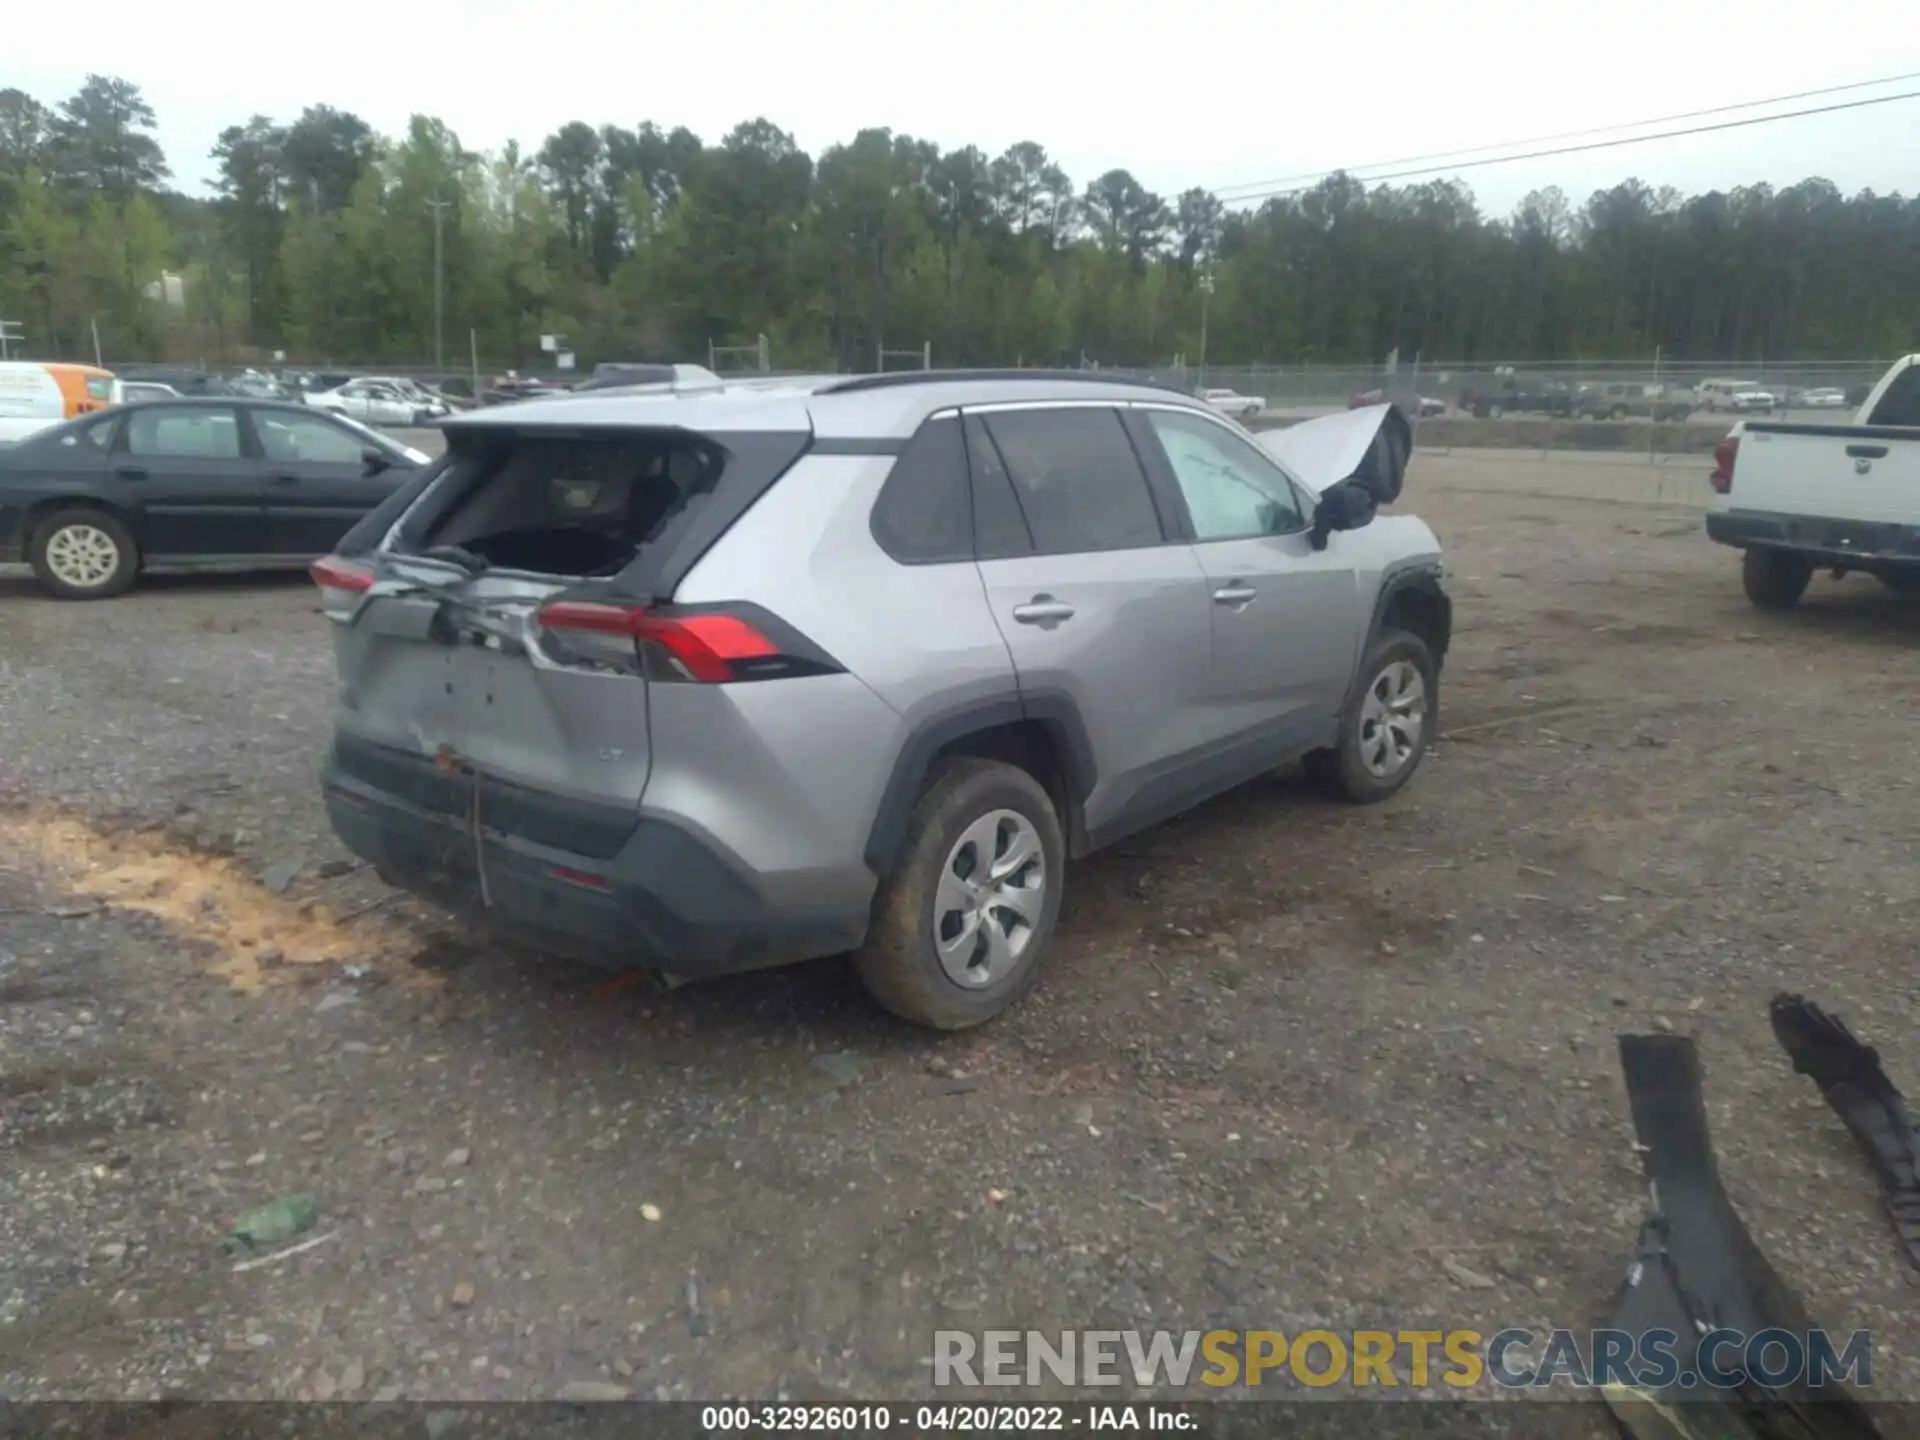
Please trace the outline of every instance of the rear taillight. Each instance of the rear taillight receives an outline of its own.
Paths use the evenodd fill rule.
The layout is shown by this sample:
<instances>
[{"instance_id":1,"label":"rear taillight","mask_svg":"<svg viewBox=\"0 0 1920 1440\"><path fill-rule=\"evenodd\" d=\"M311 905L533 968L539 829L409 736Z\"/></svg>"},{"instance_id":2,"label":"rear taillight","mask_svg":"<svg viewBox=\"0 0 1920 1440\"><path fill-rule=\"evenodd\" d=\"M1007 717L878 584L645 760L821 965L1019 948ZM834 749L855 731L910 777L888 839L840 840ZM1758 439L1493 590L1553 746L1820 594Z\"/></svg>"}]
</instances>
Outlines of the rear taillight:
<instances>
[{"instance_id":1,"label":"rear taillight","mask_svg":"<svg viewBox=\"0 0 1920 1440\"><path fill-rule=\"evenodd\" d=\"M1717 493L1724 495L1731 492L1739 443L1739 436L1730 436L1717 444L1714 450L1715 466L1709 477L1710 484Z\"/></svg>"},{"instance_id":2,"label":"rear taillight","mask_svg":"<svg viewBox=\"0 0 1920 1440\"><path fill-rule=\"evenodd\" d=\"M330 618L343 621L350 617L360 597L374 585L374 575L370 569L350 560L330 556L311 563L309 574L321 592L322 611Z\"/></svg>"},{"instance_id":3,"label":"rear taillight","mask_svg":"<svg viewBox=\"0 0 1920 1440\"><path fill-rule=\"evenodd\" d=\"M835 671L840 667L784 626L757 621L728 608L699 609L653 608L612 603L560 601L543 606L536 616L547 654L561 663L642 673L652 680L715 684ZM782 632L778 641L769 634L769 629Z\"/></svg>"}]
</instances>

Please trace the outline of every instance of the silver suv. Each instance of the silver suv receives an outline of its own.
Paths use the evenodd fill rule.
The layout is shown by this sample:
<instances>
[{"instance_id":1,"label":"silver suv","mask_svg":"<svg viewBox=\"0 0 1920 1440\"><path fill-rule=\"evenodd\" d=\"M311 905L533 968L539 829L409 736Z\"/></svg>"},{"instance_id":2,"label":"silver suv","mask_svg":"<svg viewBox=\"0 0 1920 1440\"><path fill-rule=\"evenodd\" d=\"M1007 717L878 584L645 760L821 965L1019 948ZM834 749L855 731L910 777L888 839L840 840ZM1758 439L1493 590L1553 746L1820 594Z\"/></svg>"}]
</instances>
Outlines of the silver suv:
<instances>
[{"instance_id":1,"label":"silver suv","mask_svg":"<svg viewBox=\"0 0 1920 1440\"><path fill-rule=\"evenodd\" d=\"M690 979L851 951L870 993L901 1017L947 1029L985 1022L1035 984L1056 922L1066 863L1296 759L1354 802L1383 800L1410 779L1430 737L1451 621L1434 534L1415 517L1374 517L1398 492L1411 440L1404 419L1387 405L1313 421L1261 441L1178 391L1063 374L916 372L678 395L578 396L478 412L449 423L446 461L396 494L313 569L335 637L342 694L323 789L335 831L390 882L478 915L547 952Z\"/></svg>"}]
</instances>

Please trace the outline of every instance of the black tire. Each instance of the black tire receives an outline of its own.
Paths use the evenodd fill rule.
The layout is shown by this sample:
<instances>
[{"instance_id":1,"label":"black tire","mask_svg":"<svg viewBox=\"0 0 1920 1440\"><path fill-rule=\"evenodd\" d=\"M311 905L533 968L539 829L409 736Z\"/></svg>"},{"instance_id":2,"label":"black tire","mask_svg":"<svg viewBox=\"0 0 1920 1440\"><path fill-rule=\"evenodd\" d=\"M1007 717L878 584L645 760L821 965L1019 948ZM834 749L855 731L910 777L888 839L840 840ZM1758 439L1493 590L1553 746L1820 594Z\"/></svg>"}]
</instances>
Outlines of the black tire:
<instances>
[{"instance_id":1,"label":"black tire","mask_svg":"<svg viewBox=\"0 0 1920 1440\"><path fill-rule=\"evenodd\" d=\"M1797 605L1809 583L1813 570L1812 562L1790 552L1757 546L1744 551L1742 565L1743 588L1748 599L1757 608L1768 610L1788 610Z\"/></svg>"},{"instance_id":2,"label":"black tire","mask_svg":"<svg viewBox=\"0 0 1920 1440\"><path fill-rule=\"evenodd\" d=\"M123 594L135 583L140 567L139 550L130 531L118 518L102 510L80 507L59 510L47 516L35 526L29 546L29 560L38 583L51 593L63 599L98 600ZM107 538L116 552L112 570L97 584L81 584L58 574L49 558L49 549L63 532L83 527Z\"/></svg>"},{"instance_id":3,"label":"black tire","mask_svg":"<svg viewBox=\"0 0 1920 1440\"><path fill-rule=\"evenodd\" d=\"M1619 405L1615 405L1608 412L1608 419L1616 421L1624 420L1627 416L1627 411L1626 407Z\"/></svg>"},{"instance_id":4,"label":"black tire","mask_svg":"<svg viewBox=\"0 0 1920 1440\"><path fill-rule=\"evenodd\" d=\"M1353 804L1375 804L1397 793L1418 771L1438 722L1438 671L1425 641L1407 631L1383 629L1368 650L1340 720L1337 744L1332 748L1313 752L1305 758L1308 775L1332 794ZM1374 738L1374 728L1366 715L1369 697L1380 685L1390 668L1404 663L1413 666L1422 682L1424 702L1418 733L1404 759L1389 774L1375 774L1362 754Z\"/></svg>"},{"instance_id":5,"label":"black tire","mask_svg":"<svg viewBox=\"0 0 1920 1440\"><path fill-rule=\"evenodd\" d=\"M1021 999L1039 979L1058 913L1065 861L1065 846L1060 823L1047 792L1028 772L1006 763L970 757L957 757L938 762L930 771L913 809L901 855L879 889L867 942L855 953L854 964L863 984L877 1002L900 1018L935 1029L956 1030L984 1024ZM1001 809L1013 812L1031 824L1040 841L1043 884L1039 917L1011 969L990 984L971 989L948 977L935 948L935 900L942 870L970 825Z\"/></svg>"}]
</instances>

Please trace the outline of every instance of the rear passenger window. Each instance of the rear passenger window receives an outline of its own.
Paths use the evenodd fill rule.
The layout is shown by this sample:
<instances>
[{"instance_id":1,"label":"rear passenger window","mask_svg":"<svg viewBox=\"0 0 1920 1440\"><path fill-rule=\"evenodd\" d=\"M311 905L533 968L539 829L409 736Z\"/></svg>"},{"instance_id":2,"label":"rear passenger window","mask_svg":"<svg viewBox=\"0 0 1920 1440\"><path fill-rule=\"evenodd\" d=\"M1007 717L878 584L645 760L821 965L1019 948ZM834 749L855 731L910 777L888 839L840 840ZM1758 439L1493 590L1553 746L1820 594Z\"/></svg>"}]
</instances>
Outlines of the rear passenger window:
<instances>
[{"instance_id":1,"label":"rear passenger window","mask_svg":"<svg viewBox=\"0 0 1920 1440\"><path fill-rule=\"evenodd\" d=\"M972 510L966 452L958 416L934 418L921 427L900 453L875 504L871 524L876 541L895 560L909 564L967 561L974 557Z\"/></svg>"},{"instance_id":2,"label":"rear passenger window","mask_svg":"<svg viewBox=\"0 0 1920 1440\"><path fill-rule=\"evenodd\" d=\"M1920 364L1908 368L1897 377L1883 395L1868 418L1868 423L1880 426L1920 427Z\"/></svg>"},{"instance_id":3,"label":"rear passenger window","mask_svg":"<svg viewBox=\"0 0 1920 1440\"><path fill-rule=\"evenodd\" d=\"M993 448L1013 485L1037 551L1052 554L1101 551L1157 545L1164 539L1144 472L1115 410L1103 407L1003 411L981 417Z\"/></svg>"}]
</instances>

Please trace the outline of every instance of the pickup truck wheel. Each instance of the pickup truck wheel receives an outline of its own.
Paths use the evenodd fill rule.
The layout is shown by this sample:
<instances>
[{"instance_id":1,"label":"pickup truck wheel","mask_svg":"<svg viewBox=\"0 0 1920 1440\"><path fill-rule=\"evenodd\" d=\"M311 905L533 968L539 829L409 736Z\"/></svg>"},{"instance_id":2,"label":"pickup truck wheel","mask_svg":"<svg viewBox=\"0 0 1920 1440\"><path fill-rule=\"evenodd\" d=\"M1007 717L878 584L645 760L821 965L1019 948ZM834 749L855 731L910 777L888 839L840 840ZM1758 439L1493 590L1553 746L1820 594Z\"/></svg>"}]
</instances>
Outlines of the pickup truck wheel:
<instances>
[{"instance_id":1,"label":"pickup truck wheel","mask_svg":"<svg viewBox=\"0 0 1920 1440\"><path fill-rule=\"evenodd\" d=\"M1496 403L1488 406L1486 412L1487 417L1491 419L1497 420L1502 418L1505 412L1503 405Z\"/></svg>"},{"instance_id":2,"label":"pickup truck wheel","mask_svg":"<svg viewBox=\"0 0 1920 1440\"><path fill-rule=\"evenodd\" d=\"M1814 571L1811 562L1790 552L1768 548L1750 548L1743 553L1742 570L1743 588L1748 599L1755 607L1770 610L1792 609L1800 600Z\"/></svg>"},{"instance_id":3,"label":"pickup truck wheel","mask_svg":"<svg viewBox=\"0 0 1920 1440\"><path fill-rule=\"evenodd\" d=\"M1360 670L1361 684L1356 687L1341 718L1336 746L1307 755L1306 766L1309 776L1337 797L1356 804L1378 803L1394 794L1410 780L1423 758L1439 713L1437 673L1430 650L1420 638L1408 632L1390 629L1382 632L1367 653Z\"/></svg>"},{"instance_id":4,"label":"pickup truck wheel","mask_svg":"<svg viewBox=\"0 0 1920 1440\"><path fill-rule=\"evenodd\" d=\"M1619 405L1615 405L1608 412L1608 419L1616 421L1624 420L1627 416L1627 410L1625 406Z\"/></svg>"},{"instance_id":5,"label":"pickup truck wheel","mask_svg":"<svg viewBox=\"0 0 1920 1440\"><path fill-rule=\"evenodd\" d=\"M864 987L882 1006L904 1019L936 1029L955 1030L984 1024L1024 996L1038 980L1059 909L1066 852L1061 827L1048 793L1033 776L1011 764L971 757L953 757L932 768L911 815L904 850L878 892L869 938L853 958Z\"/></svg>"},{"instance_id":6,"label":"pickup truck wheel","mask_svg":"<svg viewBox=\"0 0 1920 1440\"><path fill-rule=\"evenodd\" d=\"M134 584L139 568L138 548L131 534L121 520L101 510L78 508L58 511L37 524L29 546L29 560L38 582L53 595L68 599L103 599L122 594Z\"/></svg>"}]
</instances>

